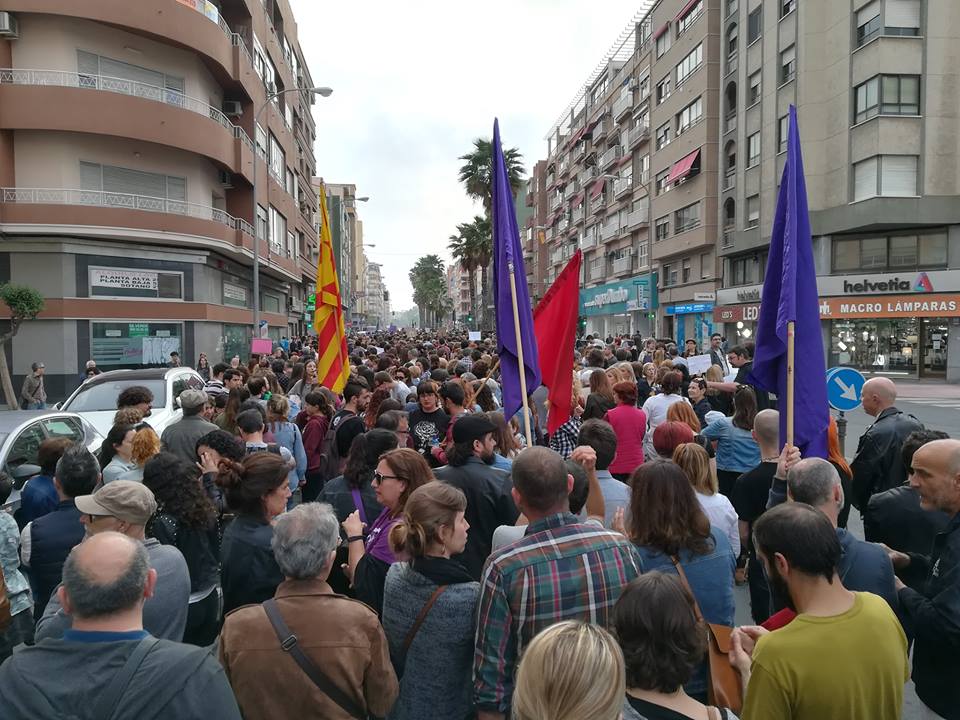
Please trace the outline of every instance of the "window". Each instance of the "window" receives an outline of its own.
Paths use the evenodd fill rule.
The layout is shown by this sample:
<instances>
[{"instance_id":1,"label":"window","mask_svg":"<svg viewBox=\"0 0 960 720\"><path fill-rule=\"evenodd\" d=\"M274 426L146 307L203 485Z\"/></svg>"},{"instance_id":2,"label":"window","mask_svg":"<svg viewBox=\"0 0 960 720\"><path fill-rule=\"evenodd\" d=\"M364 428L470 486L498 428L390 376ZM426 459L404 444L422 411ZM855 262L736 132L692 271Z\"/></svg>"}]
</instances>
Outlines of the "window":
<instances>
[{"instance_id":1,"label":"window","mask_svg":"<svg viewBox=\"0 0 960 720\"><path fill-rule=\"evenodd\" d=\"M668 122L659 127L656 132L656 149L659 150L666 146L670 143L670 123Z\"/></svg>"},{"instance_id":2,"label":"window","mask_svg":"<svg viewBox=\"0 0 960 720\"><path fill-rule=\"evenodd\" d=\"M77 50L77 61L80 87L104 89L179 106L184 105L184 77L165 75L164 73L84 51Z\"/></svg>"},{"instance_id":3,"label":"window","mask_svg":"<svg viewBox=\"0 0 960 720\"><path fill-rule=\"evenodd\" d=\"M893 272L931 268L944 268L947 264L947 238L945 233L935 232L918 236L914 235L851 239L834 239L832 249L832 272L836 274L853 271L889 271Z\"/></svg>"},{"instance_id":4,"label":"window","mask_svg":"<svg viewBox=\"0 0 960 720\"><path fill-rule=\"evenodd\" d=\"M748 160L747 167L750 168L760 163L760 154L761 150L760 143L760 133L758 132L748 136Z\"/></svg>"},{"instance_id":5,"label":"window","mask_svg":"<svg viewBox=\"0 0 960 720\"><path fill-rule=\"evenodd\" d=\"M269 167L270 173L278 183L284 183L285 165L285 154L276 137L271 132L269 135Z\"/></svg>"},{"instance_id":6,"label":"window","mask_svg":"<svg viewBox=\"0 0 960 720\"><path fill-rule=\"evenodd\" d=\"M749 76L748 106L755 104L761 100L761 85L762 71L758 71Z\"/></svg>"},{"instance_id":7,"label":"window","mask_svg":"<svg viewBox=\"0 0 960 720\"><path fill-rule=\"evenodd\" d=\"M876 196L909 197L918 195L917 180L917 156L886 155L872 157L854 164L854 201Z\"/></svg>"},{"instance_id":8,"label":"window","mask_svg":"<svg viewBox=\"0 0 960 720\"><path fill-rule=\"evenodd\" d=\"M738 28L736 24L730 26L727 32L727 57L728 61L736 57L738 46Z\"/></svg>"},{"instance_id":9,"label":"window","mask_svg":"<svg viewBox=\"0 0 960 720\"><path fill-rule=\"evenodd\" d=\"M794 80L796 68L796 51L795 46L792 46L780 53L780 80L781 84Z\"/></svg>"},{"instance_id":10,"label":"window","mask_svg":"<svg viewBox=\"0 0 960 720\"><path fill-rule=\"evenodd\" d=\"M702 64L703 54L703 45L702 42L696 46L676 67L676 85L679 87L684 80Z\"/></svg>"},{"instance_id":11,"label":"window","mask_svg":"<svg viewBox=\"0 0 960 720\"><path fill-rule=\"evenodd\" d=\"M753 281L751 277L752 263L751 258L747 257L731 258L730 263L731 286L737 286L749 284Z\"/></svg>"},{"instance_id":12,"label":"window","mask_svg":"<svg viewBox=\"0 0 960 720\"><path fill-rule=\"evenodd\" d=\"M748 14L748 45L760 38L762 31L762 4Z\"/></svg>"},{"instance_id":13,"label":"window","mask_svg":"<svg viewBox=\"0 0 960 720\"><path fill-rule=\"evenodd\" d=\"M638 269L646 267L648 264L648 244L646 240L639 243L636 249L637 255L637 267Z\"/></svg>"},{"instance_id":14,"label":"window","mask_svg":"<svg viewBox=\"0 0 960 720\"><path fill-rule=\"evenodd\" d=\"M675 232L678 233L693 229L700 225L700 203L698 202L679 209L675 213Z\"/></svg>"},{"instance_id":15,"label":"window","mask_svg":"<svg viewBox=\"0 0 960 720\"><path fill-rule=\"evenodd\" d=\"M760 200L759 195L754 195L746 198L746 203L747 215L746 220L747 222L746 227L750 228L758 225L760 216Z\"/></svg>"},{"instance_id":16,"label":"window","mask_svg":"<svg viewBox=\"0 0 960 720\"><path fill-rule=\"evenodd\" d=\"M879 35L881 30L880 9L879 0L875 0L859 10L856 17L857 29L857 47L862 46Z\"/></svg>"},{"instance_id":17,"label":"window","mask_svg":"<svg viewBox=\"0 0 960 720\"><path fill-rule=\"evenodd\" d=\"M258 204L257 209L256 228L257 238L262 241L267 239L268 234L268 228L269 226L267 210L262 206Z\"/></svg>"},{"instance_id":18,"label":"window","mask_svg":"<svg viewBox=\"0 0 960 720\"><path fill-rule=\"evenodd\" d=\"M700 96L677 115L677 135L681 134L695 123L699 122L702 117L702 98Z\"/></svg>"},{"instance_id":19,"label":"window","mask_svg":"<svg viewBox=\"0 0 960 720\"><path fill-rule=\"evenodd\" d=\"M162 299L183 299L183 274L179 272L166 272L144 269L125 267L89 266L88 270L89 284L89 293L91 297L104 297Z\"/></svg>"},{"instance_id":20,"label":"window","mask_svg":"<svg viewBox=\"0 0 960 720\"><path fill-rule=\"evenodd\" d=\"M712 258L710 253L701 253L700 257L701 279L707 279L712 277L714 271Z\"/></svg>"},{"instance_id":21,"label":"window","mask_svg":"<svg viewBox=\"0 0 960 720\"><path fill-rule=\"evenodd\" d=\"M884 34L893 35L915 36L919 35L920 19L920 0L885 0L884 27Z\"/></svg>"},{"instance_id":22,"label":"window","mask_svg":"<svg viewBox=\"0 0 960 720\"><path fill-rule=\"evenodd\" d=\"M664 287L674 286L678 284L678 272L675 264L664 264L662 268Z\"/></svg>"},{"instance_id":23,"label":"window","mask_svg":"<svg viewBox=\"0 0 960 720\"><path fill-rule=\"evenodd\" d=\"M730 16L737 12L739 7L738 0L726 0L725 7L726 5L726 16Z\"/></svg>"},{"instance_id":24,"label":"window","mask_svg":"<svg viewBox=\"0 0 960 720\"><path fill-rule=\"evenodd\" d=\"M257 154L262 160L267 161L268 155L268 147L267 134L263 127L258 123L255 128L255 141Z\"/></svg>"},{"instance_id":25,"label":"window","mask_svg":"<svg viewBox=\"0 0 960 720\"><path fill-rule=\"evenodd\" d=\"M702 12L703 3L702 0L697 0L686 12L679 20L677 26L677 34L678 36L687 30L700 16Z\"/></svg>"},{"instance_id":26,"label":"window","mask_svg":"<svg viewBox=\"0 0 960 720\"><path fill-rule=\"evenodd\" d=\"M655 187L655 195L661 195L669 191L672 186L666 182L670 174L670 169L668 169L656 176Z\"/></svg>"},{"instance_id":27,"label":"window","mask_svg":"<svg viewBox=\"0 0 960 720\"><path fill-rule=\"evenodd\" d=\"M657 84L656 91L656 101L658 105L660 104L670 97L671 91L671 80L669 74Z\"/></svg>"},{"instance_id":28,"label":"window","mask_svg":"<svg viewBox=\"0 0 960 720\"><path fill-rule=\"evenodd\" d=\"M885 75L874 77L855 88L855 107L854 122L859 123L880 114L889 115L919 115L920 77L911 75Z\"/></svg>"},{"instance_id":29,"label":"window","mask_svg":"<svg viewBox=\"0 0 960 720\"><path fill-rule=\"evenodd\" d=\"M639 99L642 100L646 98L649 94L650 90L650 80L649 75L646 75L639 80Z\"/></svg>"},{"instance_id":30,"label":"window","mask_svg":"<svg viewBox=\"0 0 960 720\"><path fill-rule=\"evenodd\" d=\"M656 40L656 56L658 59L664 55L671 46L671 35L668 31L662 33Z\"/></svg>"},{"instance_id":31,"label":"window","mask_svg":"<svg viewBox=\"0 0 960 720\"><path fill-rule=\"evenodd\" d=\"M681 282L685 284L690 282L691 267L691 263L690 259L683 259L681 267Z\"/></svg>"},{"instance_id":32,"label":"window","mask_svg":"<svg viewBox=\"0 0 960 720\"><path fill-rule=\"evenodd\" d=\"M664 216L655 220L655 241L659 242L668 238L670 233L670 221L668 216Z\"/></svg>"},{"instance_id":33,"label":"window","mask_svg":"<svg viewBox=\"0 0 960 720\"><path fill-rule=\"evenodd\" d=\"M287 242L286 251L288 257L296 258L298 254L298 250L297 241L295 234L289 231L287 233Z\"/></svg>"},{"instance_id":34,"label":"window","mask_svg":"<svg viewBox=\"0 0 960 720\"><path fill-rule=\"evenodd\" d=\"M167 365L170 351L176 350L183 354L182 339L182 325L178 323L136 322L90 322L91 357L101 368L108 365L111 369L124 368L141 368L146 365L158 367ZM116 404L117 388L114 382L95 385L87 385L70 404L69 411L78 412L101 410L113 410ZM164 407L167 395L166 383L161 379L136 382L147 387L154 394L154 407Z\"/></svg>"},{"instance_id":35,"label":"window","mask_svg":"<svg viewBox=\"0 0 960 720\"><path fill-rule=\"evenodd\" d=\"M731 197L724 202L724 229L734 227L736 220L736 201Z\"/></svg>"},{"instance_id":36,"label":"window","mask_svg":"<svg viewBox=\"0 0 960 720\"><path fill-rule=\"evenodd\" d=\"M796 6L796 0L781 0L780 17L782 18L795 10Z\"/></svg>"},{"instance_id":37,"label":"window","mask_svg":"<svg viewBox=\"0 0 960 720\"><path fill-rule=\"evenodd\" d=\"M787 148L789 131L789 116L786 115L778 119L778 153L786 152Z\"/></svg>"}]
</instances>

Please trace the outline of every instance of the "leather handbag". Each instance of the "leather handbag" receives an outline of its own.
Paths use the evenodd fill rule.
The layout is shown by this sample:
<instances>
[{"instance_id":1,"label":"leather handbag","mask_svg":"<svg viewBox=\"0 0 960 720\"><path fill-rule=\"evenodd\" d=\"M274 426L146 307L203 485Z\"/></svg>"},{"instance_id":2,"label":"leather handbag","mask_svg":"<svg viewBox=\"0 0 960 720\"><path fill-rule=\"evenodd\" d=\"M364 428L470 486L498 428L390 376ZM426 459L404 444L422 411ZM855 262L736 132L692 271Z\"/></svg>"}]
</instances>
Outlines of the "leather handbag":
<instances>
[{"instance_id":1,"label":"leather handbag","mask_svg":"<svg viewBox=\"0 0 960 720\"><path fill-rule=\"evenodd\" d=\"M674 556L672 560L681 581L693 598L695 614L698 620L704 623L708 630L708 647L707 651L708 667L708 700L711 705L729 709L738 714L742 708L742 682L738 671L731 665L728 654L731 648L731 635L734 628L720 624L707 623L704 619L693 591L678 559Z\"/></svg>"}]
</instances>

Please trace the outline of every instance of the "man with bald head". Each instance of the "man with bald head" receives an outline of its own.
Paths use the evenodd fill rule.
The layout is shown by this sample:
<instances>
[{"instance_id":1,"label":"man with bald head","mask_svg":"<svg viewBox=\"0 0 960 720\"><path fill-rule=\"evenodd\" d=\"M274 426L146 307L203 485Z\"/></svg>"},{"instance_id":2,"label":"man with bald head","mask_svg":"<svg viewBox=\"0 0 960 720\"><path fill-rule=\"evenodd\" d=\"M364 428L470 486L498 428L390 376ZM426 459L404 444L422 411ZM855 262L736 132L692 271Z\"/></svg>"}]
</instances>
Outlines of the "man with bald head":
<instances>
[{"instance_id":1,"label":"man with bald head","mask_svg":"<svg viewBox=\"0 0 960 720\"><path fill-rule=\"evenodd\" d=\"M5 720L24 720L43 717L98 718L240 718L240 713L224 672L208 650L152 637L143 629L142 612L144 601L153 595L157 577L142 543L118 532L105 531L87 539L72 550L63 567L63 583L57 592L63 608L71 615L73 622L62 638L44 640L15 654L0 667L0 702Z\"/></svg>"},{"instance_id":2,"label":"man with bald head","mask_svg":"<svg viewBox=\"0 0 960 720\"><path fill-rule=\"evenodd\" d=\"M888 550L897 573L921 573L927 578L920 593L897 580L898 595L905 624L915 635L912 676L919 697L931 711L951 720L960 718L960 440L943 439L930 442L918 448L911 459L910 484L919 493L921 506L925 510L940 510L952 517L945 530L937 535L929 556Z\"/></svg>"},{"instance_id":3,"label":"man with bald head","mask_svg":"<svg viewBox=\"0 0 960 720\"><path fill-rule=\"evenodd\" d=\"M903 484L906 480L906 472L900 460L900 451L904 441L911 432L924 429L922 423L913 416L902 412L895 407L897 393L895 384L887 377L873 377L865 383L862 390L863 411L877 419L860 438L856 454L851 465L853 476L852 487L853 491L852 504L863 513L872 495Z\"/></svg>"}]
</instances>

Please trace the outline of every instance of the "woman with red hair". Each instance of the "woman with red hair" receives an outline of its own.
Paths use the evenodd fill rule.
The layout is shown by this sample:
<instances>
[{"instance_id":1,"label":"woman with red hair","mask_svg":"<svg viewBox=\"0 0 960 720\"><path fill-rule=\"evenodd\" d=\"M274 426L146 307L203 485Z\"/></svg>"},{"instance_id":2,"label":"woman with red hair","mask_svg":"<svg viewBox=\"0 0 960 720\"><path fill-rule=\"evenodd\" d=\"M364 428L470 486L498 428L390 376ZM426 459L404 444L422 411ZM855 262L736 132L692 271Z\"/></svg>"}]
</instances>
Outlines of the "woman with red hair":
<instances>
[{"instance_id":1,"label":"woman with red hair","mask_svg":"<svg viewBox=\"0 0 960 720\"><path fill-rule=\"evenodd\" d=\"M840 476L844 497L844 503L838 517L838 527L846 528L851 506L852 486L852 471L841 451L837 424L835 419L831 414L828 431L828 460L834 467Z\"/></svg>"}]
</instances>

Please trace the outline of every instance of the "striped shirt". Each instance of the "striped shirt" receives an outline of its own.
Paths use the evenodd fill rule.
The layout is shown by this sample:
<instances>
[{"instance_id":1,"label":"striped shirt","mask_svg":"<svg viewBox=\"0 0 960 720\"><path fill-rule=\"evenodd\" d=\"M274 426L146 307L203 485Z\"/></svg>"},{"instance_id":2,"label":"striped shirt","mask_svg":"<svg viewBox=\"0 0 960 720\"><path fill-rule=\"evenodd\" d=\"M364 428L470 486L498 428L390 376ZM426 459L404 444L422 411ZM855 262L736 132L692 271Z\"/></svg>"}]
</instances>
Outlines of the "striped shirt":
<instances>
[{"instance_id":1,"label":"striped shirt","mask_svg":"<svg viewBox=\"0 0 960 720\"><path fill-rule=\"evenodd\" d=\"M622 535L581 523L574 515L567 512L549 516L531 524L522 539L495 552L487 562L481 580L475 655L475 699L479 709L504 713L509 711L516 664L526 644L541 630L562 620L579 620L607 627L610 613L624 586L639 575L632 544Z\"/></svg>"}]
</instances>

